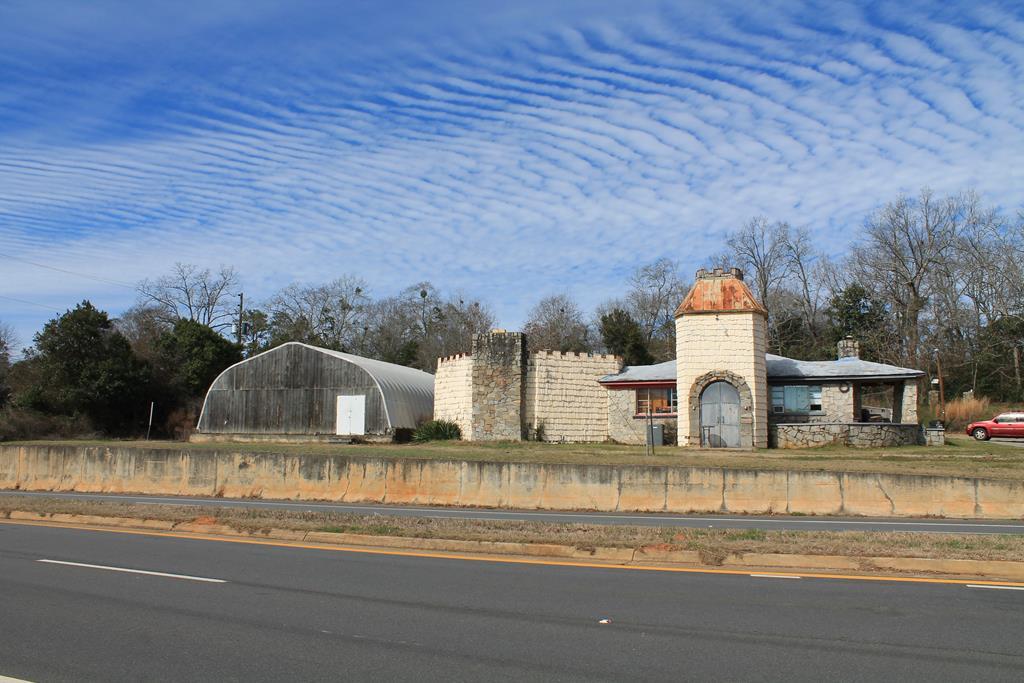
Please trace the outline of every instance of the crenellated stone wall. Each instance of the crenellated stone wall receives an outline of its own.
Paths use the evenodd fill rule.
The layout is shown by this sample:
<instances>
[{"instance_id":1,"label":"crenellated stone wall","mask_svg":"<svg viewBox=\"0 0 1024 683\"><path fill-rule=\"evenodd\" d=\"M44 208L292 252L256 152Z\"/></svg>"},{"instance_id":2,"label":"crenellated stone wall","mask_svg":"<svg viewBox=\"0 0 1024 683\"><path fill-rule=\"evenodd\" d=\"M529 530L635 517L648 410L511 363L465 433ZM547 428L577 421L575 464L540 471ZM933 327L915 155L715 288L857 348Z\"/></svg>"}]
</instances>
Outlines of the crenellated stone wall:
<instances>
[{"instance_id":1,"label":"crenellated stone wall","mask_svg":"<svg viewBox=\"0 0 1024 683\"><path fill-rule=\"evenodd\" d=\"M434 419L451 421L458 424L463 434L468 438L472 431L472 387L473 357L467 354L460 354L439 359L435 376L435 390Z\"/></svg>"},{"instance_id":2,"label":"crenellated stone wall","mask_svg":"<svg viewBox=\"0 0 1024 683\"><path fill-rule=\"evenodd\" d=\"M528 353L527 340L521 333L494 332L474 336L472 354L439 358L435 384L434 418L458 422L465 440L518 440L542 436L545 441L600 442L609 439L608 391L598 383L601 377L619 372L622 360L613 355L566 353L547 351Z\"/></svg>"},{"instance_id":3,"label":"crenellated stone wall","mask_svg":"<svg viewBox=\"0 0 1024 683\"><path fill-rule=\"evenodd\" d=\"M529 354L526 371L526 386L524 412L528 435L534 439L539 433L545 441L598 442L609 439L608 393L612 394L597 381L605 375L617 373L621 367L621 360L614 355L598 354L562 353L554 351L540 351Z\"/></svg>"}]
</instances>

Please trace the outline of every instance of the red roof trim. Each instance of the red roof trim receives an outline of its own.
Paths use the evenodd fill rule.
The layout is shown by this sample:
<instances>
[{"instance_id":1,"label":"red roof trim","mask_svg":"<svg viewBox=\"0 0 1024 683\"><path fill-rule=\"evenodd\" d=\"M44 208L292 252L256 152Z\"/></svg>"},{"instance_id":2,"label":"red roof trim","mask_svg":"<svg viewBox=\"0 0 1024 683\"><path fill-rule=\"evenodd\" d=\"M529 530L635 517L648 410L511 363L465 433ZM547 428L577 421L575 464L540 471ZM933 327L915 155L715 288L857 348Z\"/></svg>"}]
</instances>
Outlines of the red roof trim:
<instances>
[{"instance_id":1,"label":"red roof trim","mask_svg":"<svg viewBox=\"0 0 1024 683\"><path fill-rule=\"evenodd\" d=\"M606 382L599 382L605 387L611 389L625 389L648 388L676 388L676 381L654 380L649 381Z\"/></svg>"}]
</instances>

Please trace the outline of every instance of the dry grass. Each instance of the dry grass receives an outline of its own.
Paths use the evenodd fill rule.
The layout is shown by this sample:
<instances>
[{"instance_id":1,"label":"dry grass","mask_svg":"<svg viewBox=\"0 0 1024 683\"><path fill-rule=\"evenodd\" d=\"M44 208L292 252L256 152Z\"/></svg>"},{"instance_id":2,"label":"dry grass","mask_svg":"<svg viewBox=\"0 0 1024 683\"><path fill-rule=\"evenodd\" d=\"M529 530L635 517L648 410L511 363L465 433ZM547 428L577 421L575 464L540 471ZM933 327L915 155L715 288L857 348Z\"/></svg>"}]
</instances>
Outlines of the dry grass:
<instances>
[{"instance_id":1,"label":"dry grass","mask_svg":"<svg viewBox=\"0 0 1024 683\"><path fill-rule=\"evenodd\" d=\"M972 421L992 417L991 410L991 401L983 396L973 398L961 398L945 403L945 410L947 423L963 428Z\"/></svg>"},{"instance_id":2,"label":"dry grass","mask_svg":"<svg viewBox=\"0 0 1024 683\"><path fill-rule=\"evenodd\" d=\"M58 513L154 519L182 523L198 519L256 533L270 528L404 537L571 545L580 548L605 547L639 548L652 545L664 549L698 551L706 562L715 564L731 554L758 553L780 553L861 557L898 557L1024 561L1024 535L970 535L894 532L783 531L672 528L546 523L490 520L436 519L391 516L384 514L359 515L326 511L302 512L198 506L140 505L117 502L0 496L0 517L6 517L14 510L50 514Z\"/></svg>"},{"instance_id":3,"label":"dry grass","mask_svg":"<svg viewBox=\"0 0 1024 683\"><path fill-rule=\"evenodd\" d=\"M957 398L946 403L944 420L947 427L947 431L962 432L968 424L974 421L990 419L1003 412L1016 412L1024 410L1024 405L1011 403L995 403L984 397L976 397L969 399ZM940 419L939 406L928 406L922 411L921 418L926 423L935 419Z\"/></svg>"},{"instance_id":4,"label":"dry grass","mask_svg":"<svg viewBox=\"0 0 1024 683\"><path fill-rule=\"evenodd\" d=\"M863 472L980 477L999 479L1024 480L1024 448L993 442L976 442L965 436L947 433L948 444L943 447L912 446L899 448L857 449L835 447L801 450L724 451L660 447L654 457L644 456L643 447L612 444L555 444L531 442L438 442L423 444L384 444L344 445L338 444L218 443L189 444L169 441L50 441L12 442L0 445L22 445L131 447L189 451L193 453L236 452L260 454L300 454L307 455L539 463L724 467L739 469Z\"/></svg>"}]
</instances>

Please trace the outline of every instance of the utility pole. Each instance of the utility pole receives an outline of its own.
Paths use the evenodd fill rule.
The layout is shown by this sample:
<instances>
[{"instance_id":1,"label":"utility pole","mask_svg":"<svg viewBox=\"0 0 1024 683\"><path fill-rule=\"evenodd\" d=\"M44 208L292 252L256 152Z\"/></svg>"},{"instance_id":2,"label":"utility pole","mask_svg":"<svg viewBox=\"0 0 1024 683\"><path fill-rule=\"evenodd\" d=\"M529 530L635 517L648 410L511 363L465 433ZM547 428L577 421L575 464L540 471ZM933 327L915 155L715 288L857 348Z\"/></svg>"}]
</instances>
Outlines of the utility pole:
<instances>
[{"instance_id":1,"label":"utility pole","mask_svg":"<svg viewBox=\"0 0 1024 683\"><path fill-rule=\"evenodd\" d=\"M939 384L939 398L940 412L939 416L943 423L945 422L945 409L944 386L944 380L942 371L941 360L938 349L934 349Z\"/></svg>"},{"instance_id":2,"label":"utility pole","mask_svg":"<svg viewBox=\"0 0 1024 683\"><path fill-rule=\"evenodd\" d=\"M240 292L238 296L240 301L239 308L237 334L237 342L240 347L242 343L243 331L244 296L244 293Z\"/></svg>"}]
</instances>

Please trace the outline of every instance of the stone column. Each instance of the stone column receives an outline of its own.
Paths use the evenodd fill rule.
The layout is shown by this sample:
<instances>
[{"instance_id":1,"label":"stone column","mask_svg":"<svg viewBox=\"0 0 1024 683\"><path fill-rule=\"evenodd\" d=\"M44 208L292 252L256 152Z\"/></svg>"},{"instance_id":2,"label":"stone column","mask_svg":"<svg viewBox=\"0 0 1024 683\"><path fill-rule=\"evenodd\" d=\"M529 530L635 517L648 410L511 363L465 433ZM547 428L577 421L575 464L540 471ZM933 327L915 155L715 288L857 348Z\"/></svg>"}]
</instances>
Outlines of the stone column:
<instances>
[{"instance_id":1,"label":"stone column","mask_svg":"<svg viewBox=\"0 0 1024 683\"><path fill-rule=\"evenodd\" d=\"M523 413L527 348L524 336L520 333L494 331L474 336L472 352L473 361L472 376L472 422L470 439L480 441L523 440Z\"/></svg>"}]
</instances>

